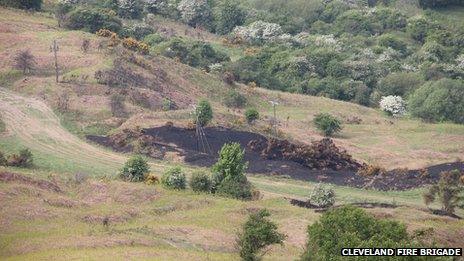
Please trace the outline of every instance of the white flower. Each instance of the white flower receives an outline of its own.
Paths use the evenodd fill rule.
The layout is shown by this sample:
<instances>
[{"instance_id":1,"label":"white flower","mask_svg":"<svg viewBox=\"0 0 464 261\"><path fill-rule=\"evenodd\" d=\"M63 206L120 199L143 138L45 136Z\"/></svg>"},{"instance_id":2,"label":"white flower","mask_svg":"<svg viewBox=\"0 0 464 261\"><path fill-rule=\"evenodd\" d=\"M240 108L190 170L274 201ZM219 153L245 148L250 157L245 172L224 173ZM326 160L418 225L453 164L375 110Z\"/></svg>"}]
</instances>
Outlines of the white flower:
<instances>
[{"instance_id":1,"label":"white flower","mask_svg":"<svg viewBox=\"0 0 464 261\"><path fill-rule=\"evenodd\" d=\"M456 59L457 67L458 68L462 70L464 70L464 54L460 54Z\"/></svg>"},{"instance_id":2,"label":"white flower","mask_svg":"<svg viewBox=\"0 0 464 261\"><path fill-rule=\"evenodd\" d=\"M261 21L257 21L247 26L239 26L234 28L232 34L241 38L246 41L251 43L255 42L270 41L274 41L279 40L279 38L282 34L282 30L280 25L273 23L269 23ZM289 38L284 36L283 38Z\"/></svg>"},{"instance_id":3,"label":"white flower","mask_svg":"<svg viewBox=\"0 0 464 261\"><path fill-rule=\"evenodd\" d=\"M207 0L183 0L178 4L177 8L180 12L183 21L191 25L195 25L199 22L209 19L211 12L210 8L208 4Z\"/></svg>"},{"instance_id":4,"label":"white flower","mask_svg":"<svg viewBox=\"0 0 464 261\"><path fill-rule=\"evenodd\" d=\"M381 109L386 112L394 116L398 116L402 115L406 112L404 100L400 96L396 96L390 95L391 96L386 96L382 97L379 104Z\"/></svg>"}]
</instances>

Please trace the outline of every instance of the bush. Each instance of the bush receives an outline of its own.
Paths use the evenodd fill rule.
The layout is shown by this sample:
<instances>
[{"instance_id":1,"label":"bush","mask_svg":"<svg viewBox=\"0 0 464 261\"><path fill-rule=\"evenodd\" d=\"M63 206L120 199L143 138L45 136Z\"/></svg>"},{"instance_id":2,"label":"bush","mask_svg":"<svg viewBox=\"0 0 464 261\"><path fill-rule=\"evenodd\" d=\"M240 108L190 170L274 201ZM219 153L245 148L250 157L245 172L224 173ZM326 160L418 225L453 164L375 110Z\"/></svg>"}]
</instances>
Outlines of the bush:
<instances>
[{"instance_id":1,"label":"bush","mask_svg":"<svg viewBox=\"0 0 464 261\"><path fill-rule=\"evenodd\" d=\"M442 210L449 214L454 214L456 207L464 208L464 197L462 194L464 191L464 184L461 180L462 177L464 177L464 173L462 173L458 170L451 171L443 172L440 175L440 179L438 183L430 187L428 191L423 195L426 206L437 200L439 201L442 206Z\"/></svg>"},{"instance_id":2,"label":"bush","mask_svg":"<svg viewBox=\"0 0 464 261\"><path fill-rule=\"evenodd\" d=\"M122 24L120 20L110 15L106 12L98 9L77 8L69 13L67 18L64 22L64 26L69 29L78 30L83 30L91 32L96 32L101 29L107 29L113 32L118 32L121 30Z\"/></svg>"},{"instance_id":3,"label":"bush","mask_svg":"<svg viewBox=\"0 0 464 261\"><path fill-rule=\"evenodd\" d=\"M24 50L16 53L13 59L13 67L18 70L20 70L25 74L29 73L35 68L36 62L35 57L31 54L30 50Z\"/></svg>"},{"instance_id":4,"label":"bush","mask_svg":"<svg viewBox=\"0 0 464 261\"><path fill-rule=\"evenodd\" d=\"M283 240L285 239L285 235L282 234L277 231L277 225L273 222L269 220L270 214L266 209L264 209L250 215L247 220L243 226L242 231L238 234L238 238L237 242L242 260L251 261L256 260L260 260L257 255L259 251L268 246L274 244L283 244Z\"/></svg>"},{"instance_id":5,"label":"bush","mask_svg":"<svg viewBox=\"0 0 464 261\"><path fill-rule=\"evenodd\" d=\"M398 116L402 115L406 112L405 103L401 97L399 96L395 96L391 95L389 96L385 96L381 98L379 105L380 105L380 109L385 112L391 116Z\"/></svg>"},{"instance_id":6,"label":"bush","mask_svg":"<svg viewBox=\"0 0 464 261\"><path fill-rule=\"evenodd\" d=\"M464 122L464 82L460 80L442 79L437 81L426 83L412 94L408 102L410 112L414 116L430 122L452 121L453 122L463 124Z\"/></svg>"},{"instance_id":7,"label":"bush","mask_svg":"<svg viewBox=\"0 0 464 261\"><path fill-rule=\"evenodd\" d=\"M324 213L318 221L308 227L308 240L305 252L302 257L302 260L346 260L340 254L342 248L371 247L377 247L379 246L391 248L400 247L412 247L417 245L409 236L406 230L406 226L395 221L385 220L378 220L363 210L352 206L344 206Z\"/></svg>"},{"instance_id":8,"label":"bush","mask_svg":"<svg viewBox=\"0 0 464 261\"><path fill-rule=\"evenodd\" d=\"M232 0L227 0L221 5L217 19L216 32L220 34L227 34L231 32L235 27L243 24L245 20L246 16L246 12L239 6L238 2Z\"/></svg>"},{"instance_id":9,"label":"bush","mask_svg":"<svg viewBox=\"0 0 464 261\"><path fill-rule=\"evenodd\" d=\"M160 34L156 33L151 34L147 35L146 35L142 41L150 46L154 46L165 41L166 39L165 37Z\"/></svg>"},{"instance_id":10,"label":"bush","mask_svg":"<svg viewBox=\"0 0 464 261\"><path fill-rule=\"evenodd\" d=\"M331 136L336 133L338 132L342 129L340 120L330 114L326 113L320 113L315 116L315 117L313 121L317 129L323 132L325 136Z\"/></svg>"},{"instance_id":11,"label":"bush","mask_svg":"<svg viewBox=\"0 0 464 261\"><path fill-rule=\"evenodd\" d=\"M126 48L130 50L138 52L142 54L148 54L149 52L149 46L146 44L142 42L140 42L133 38L129 37L130 38L126 38L122 41L122 45Z\"/></svg>"},{"instance_id":12,"label":"bush","mask_svg":"<svg viewBox=\"0 0 464 261\"><path fill-rule=\"evenodd\" d=\"M213 192L218 194L240 199L252 199L252 186L248 181L244 173L247 167L247 163L244 162L244 156L245 152L241 148L240 143L229 143L224 145L221 149L218 162L212 167L213 175Z\"/></svg>"},{"instance_id":13,"label":"bush","mask_svg":"<svg viewBox=\"0 0 464 261\"><path fill-rule=\"evenodd\" d=\"M390 95L399 96L404 96L408 95L420 86L423 82L420 76L416 73L408 73L400 72L398 73L393 73L388 75L381 79L379 83L378 88L382 95L386 96Z\"/></svg>"},{"instance_id":14,"label":"bush","mask_svg":"<svg viewBox=\"0 0 464 261\"><path fill-rule=\"evenodd\" d=\"M142 8L140 2L137 0L118 0L118 14L119 16L124 18L135 19L140 18L142 12Z\"/></svg>"},{"instance_id":15,"label":"bush","mask_svg":"<svg viewBox=\"0 0 464 261\"><path fill-rule=\"evenodd\" d=\"M146 174L145 180L145 184L150 185L154 185L160 182L159 178L157 178L159 177L153 174L148 174L147 176Z\"/></svg>"},{"instance_id":16,"label":"bush","mask_svg":"<svg viewBox=\"0 0 464 261\"><path fill-rule=\"evenodd\" d=\"M247 101L246 97L235 90L230 90L226 95L224 98L224 103L227 107L240 108L241 108L246 105Z\"/></svg>"},{"instance_id":17,"label":"bush","mask_svg":"<svg viewBox=\"0 0 464 261\"><path fill-rule=\"evenodd\" d=\"M201 26L207 28L211 28L212 12L211 7L208 0L181 0L178 5L177 9L178 9L181 15L182 20L189 25L193 27Z\"/></svg>"},{"instance_id":18,"label":"bush","mask_svg":"<svg viewBox=\"0 0 464 261\"><path fill-rule=\"evenodd\" d=\"M317 184L313 190L309 198L309 203L316 206L323 208L325 208L333 206L335 202L335 193L333 189L325 186L321 184Z\"/></svg>"},{"instance_id":19,"label":"bush","mask_svg":"<svg viewBox=\"0 0 464 261\"><path fill-rule=\"evenodd\" d=\"M33 156L30 150L28 149L24 149L20 150L19 155L18 154L14 154L10 155L7 159L7 164L8 166L17 167L21 167L28 168L33 166Z\"/></svg>"},{"instance_id":20,"label":"bush","mask_svg":"<svg viewBox=\"0 0 464 261\"><path fill-rule=\"evenodd\" d=\"M167 188L172 189L182 190L186 188L186 177L181 168L179 167L175 167L168 169L163 175L161 179L161 183Z\"/></svg>"},{"instance_id":21,"label":"bush","mask_svg":"<svg viewBox=\"0 0 464 261\"><path fill-rule=\"evenodd\" d=\"M252 123L258 119L259 119L260 116L258 111L254 108L250 108L245 111L245 115L247 122L251 124Z\"/></svg>"},{"instance_id":22,"label":"bush","mask_svg":"<svg viewBox=\"0 0 464 261\"><path fill-rule=\"evenodd\" d=\"M401 40L397 37L391 34L385 34L379 37L379 45L385 47L389 47L395 50L399 51L403 53L406 52L407 48L407 44L403 41Z\"/></svg>"},{"instance_id":23,"label":"bush","mask_svg":"<svg viewBox=\"0 0 464 261\"><path fill-rule=\"evenodd\" d=\"M211 121L213 117L213 113L212 108L210 104L207 100L201 100L198 104L195 111L195 117L196 117L195 121L199 120L198 121L198 122L201 126L205 126L206 125Z\"/></svg>"},{"instance_id":24,"label":"bush","mask_svg":"<svg viewBox=\"0 0 464 261\"><path fill-rule=\"evenodd\" d=\"M43 1L41 0L0 0L0 6L11 7L13 8L26 9L40 10Z\"/></svg>"},{"instance_id":25,"label":"bush","mask_svg":"<svg viewBox=\"0 0 464 261\"><path fill-rule=\"evenodd\" d=\"M131 37L140 40L144 39L145 37L154 33L154 29L150 26L144 23L136 23L138 24L133 24L129 26L123 28L120 34L121 36L126 38Z\"/></svg>"},{"instance_id":26,"label":"bush","mask_svg":"<svg viewBox=\"0 0 464 261\"><path fill-rule=\"evenodd\" d=\"M145 180L145 176L149 173L150 169L148 164L146 160L141 156L137 155L132 157L126 162L124 166L121 170L120 173L120 177L124 180L134 182L141 182Z\"/></svg>"},{"instance_id":27,"label":"bush","mask_svg":"<svg viewBox=\"0 0 464 261\"><path fill-rule=\"evenodd\" d=\"M197 171L199 172L194 172L191 177L189 184L193 191L198 192L207 192L207 193L211 192L212 185L212 181L209 175L204 172L203 172Z\"/></svg>"}]
</instances>

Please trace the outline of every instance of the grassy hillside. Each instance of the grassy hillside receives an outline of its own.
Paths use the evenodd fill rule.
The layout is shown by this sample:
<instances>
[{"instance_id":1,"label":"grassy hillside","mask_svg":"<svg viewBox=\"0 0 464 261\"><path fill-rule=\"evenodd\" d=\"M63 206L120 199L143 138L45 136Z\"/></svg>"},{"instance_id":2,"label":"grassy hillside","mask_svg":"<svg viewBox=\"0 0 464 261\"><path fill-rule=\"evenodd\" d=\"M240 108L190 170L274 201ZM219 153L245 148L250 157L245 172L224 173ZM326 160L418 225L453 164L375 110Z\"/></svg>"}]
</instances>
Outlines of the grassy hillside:
<instances>
[{"instance_id":1,"label":"grassy hillside","mask_svg":"<svg viewBox=\"0 0 464 261\"><path fill-rule=\"evenodd\" d=\"M247 202L185 191L166 190L159 185L153 186L123 182L116 178L118 171L130 155L119 153L86 142L83 135L114 133L126 128L161 126L168 121L184 126L191 122L192 107L201 97L212 101L214 112L213 124L269 134L269 121L274 113L269 101L277 101L278 128L281 136L303 142L322 139L311 122L318 112L330 112L343 120L344 128L334 139L337 144L362 161L391 169L401 167L418 168L437 163L454 161L464 157L464 125L446 123L432 124L409 118L393 119L376 109L322 97L286 93L238 84L231 86L222 81L221 76L191 67L163 56L134 56L135 63L125 60L125 65L156 84L154 88L142 87L128 88L126 95L120 88L99 84L94 76L96 71L113 68L116 60L128 54L116 48L98 49L98 45L103 39L93 34L59 28L53 17L46 13L29 13L0 7L0 152L13 153L24 147L30 148L34 156L34 167L30 169L0 167L0 260L39 260L62 259L110 260L145 259L168 260L234 260L239 257L235 247L236 234L250 212L263 208L269 209L281 232L287 235L283 246L274 246L266 253L265 260L295 260L301 255L306 239L306 226L318 220L320 213L291 205L286 198L306 199L316 184L264 175L248 175L249 180L259 189L263 196L260 200ZM336 205L365 202L392 204L392 208L372 208L367 210L378 218L398 220L405 223L409 231L432 228L432 236L440 245L463 247L464 221L430 214L424 206L422 196L424 189L404 191L378 191L335 186ZM254 126L246 124L243 115L244 109L226 108L222 98L233 88L247 97L249 107L257 107L262 117ZM17 51L29 49L38 62L32 74L25 76L12 68L12 59ZM180 165L188 175L197 168L171 158L163 161L149 160L151 172L159 176L168 166ZM127 117L112 116L110 101L112 94L124 94ZM60 83L54 81L53 55L48 47L55 38L59 45ZM129 95L139 92L157 101L157 105L148 108L130 100ZM163 98L169 98L179 106L178 110L163 111L159 105ZM185 27L177 22L159 18L162 25L182 33ZM91 49L86 54L80 50L83 39L90 39ZM65 92L70 106L61 112L59 103ZM209 41L225 48L215 35L205 34ZM238 48L227 51L240 57L242 50ZM353 117L361 119L360 124L348 124ZM82 174L90 177L84 181L75 180ZM14 178L7 173L19 173ZM46 1L47 9L53 1ZM456 214L463 216L464 212L460 210Z\"/></svg>"}]
</instances>

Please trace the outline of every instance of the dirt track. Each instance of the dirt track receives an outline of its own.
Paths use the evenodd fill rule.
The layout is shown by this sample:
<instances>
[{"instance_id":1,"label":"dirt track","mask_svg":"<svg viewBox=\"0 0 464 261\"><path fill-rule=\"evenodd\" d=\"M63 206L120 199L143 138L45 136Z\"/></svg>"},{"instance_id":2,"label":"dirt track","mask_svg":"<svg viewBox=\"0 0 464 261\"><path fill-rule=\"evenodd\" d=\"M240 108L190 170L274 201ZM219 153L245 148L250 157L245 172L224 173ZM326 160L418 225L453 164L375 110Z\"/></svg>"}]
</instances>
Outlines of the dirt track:
<instances>
[{"instance_id":1,"label":"dirt track","mask_svg":"<svg viewBox=\"0 0 464 261\"><path fill-rule=\"evenodd\" d=\"M14 135L20 141L22 145L31 148L33 152L39 152L45 155L55 157L59 159L72 161L73 164L79 164L107 166L109 170L113 170L125 162L126 156L103 149L84 142L69 132L61 126L59 119L49 107L43 102L37 99L23 97L12 93L4 89L0 88L0 113L4 122L6 123L8 135ZM151 163L153 167L158 168L162 165Z\"/></svg>"}]
</instances>

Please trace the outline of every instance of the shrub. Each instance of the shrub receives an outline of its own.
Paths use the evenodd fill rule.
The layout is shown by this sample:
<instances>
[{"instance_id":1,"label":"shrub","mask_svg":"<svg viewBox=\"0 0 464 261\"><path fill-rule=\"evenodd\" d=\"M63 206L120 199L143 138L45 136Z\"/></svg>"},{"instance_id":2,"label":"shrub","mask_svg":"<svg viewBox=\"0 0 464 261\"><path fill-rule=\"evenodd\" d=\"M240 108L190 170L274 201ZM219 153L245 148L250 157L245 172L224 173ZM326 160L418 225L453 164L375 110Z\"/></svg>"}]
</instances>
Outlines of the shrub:
<instances>
[{"instance_id":1,"label":"shrub","mask_svg":"<svg viewBox=\"0 0 464 261\"><path fill-rule=\"evenodd\" d=\"M398 116L402 115L406 112L405 103L401 97L399 96L395 96L391 95L389 96L385 96L381 98L379 105L380 105L380 109L385 112L391 116Z\"/></svg>"},{"instance_id":2,"label":"shrub","mask_svg":"<svg viewBox=\"0 0 464 261\"><path fill-rule=\"evenodd\" d=\"M395 36L391 34L385 34L379 37L379 45L385 47L390 47L395 50L397 50L404 53L407 49L407 45L406 43Z\"/></svg>"},{"instance_id":3,"label":"shrub","mask_svg":"<svg viewBox=\"0 0 464 261\"><path fill-rule=\"evenodd\" d=\"M130 37L128 38L123 39L122 43L124 47L130 50L140 52L138 53L147 54L149 53L149 46L146 44L142 42L140 42L133 38Z\"/></svg>"},{"instance_id":4,"label":"shrub","mask_svg":"<svg viewBox=\"0 0 464 261\"><path fill-rule=\"evenodd\" d=\"M309 203L322 208L325 208L333 206L335 202L335 193L333 189L325 186L322 184L317 184L311 193L309 199Z\"/></svg>"},{"instance_id":5,"label":"shrub","mask_svg":"<svg viewBox=\"0 0 464 261\"><path fill-rule=\"evenodd\" d=\"M10 155L7 159L7 164L8 166L29 168L33 166L33 157L32 152L28 149L23 149L19 151L19 154L14 154Z\"/></svg>"},{"instance_id":6,"label":"shrub","mask_svg":"<svg viewBox=\"0 0 464 261\"><path fill-rule=\"evenodd\" d=\"M77 8L69 13L67 18L64 22L64 26L69 29L78 30L85 30L91 32L96 32L101 29L107 29L114 32L120 32L122 24L120 20L110 15L107 12L97 9Z\"/></svg>"},{"instance_id":7,"label":"shrub","mask_svg":"<svg viewBox=\"0 0 464 261\"><path fill-rule=\"evenodd\" d=\"M342 129L340 120L330 114L326 113L320 113L315 116L315 117L313 121L317 129L323 132L325 136L330 136L338 132Z\"/></svg>"},{"instance_id":8,"label":"shrub","mask_svg":"<svg viewBox=\"0 0 464 261\"><path fill-rule=\"evenodd\" d=\"M194 172L191 177L189 184L193 191L198 192L207 192L207 193L211 192L212 185L212 181L210 177L207 173L199 171L198 172Z\"/></svg>"},{"instance_id":9,"label":"shrub","mask_svg":"<svg viewBox=\"0 0 464 261\"><path fill-rule=\"evenodd\" d=\"M248 164L244 162L244 156L245 152L241 148L240 143L229 143L224 145L219 153L219 161L212 167L213 173L213 192L223 195L239 199L251 199L252 195L252 186L248 181L244 173Z\"/></svg>"},{"instance_id":10,"label":"shrub","mask_svg":"<svg viewBox=\"0 0 464 261\"><path fill-rule=\"evenodd\" d=\"M416 90L411 96L408 101L409 109L412 115L427 121L451 121L457 123L464 123L464 107L463 103L464 99L464 82L460 80L442 79L437 81L424 84L424 85Z\"/></svg>"},{"instance_id":11,"label":"shrub","mask_svg":"<svg viewBox=\"0 0 464 261\"><path fill-rule=\"evenodd\" d=\"M244 22L246 17L246 13L239 5L239 3L233 0L227 0L221 5L217 19L216 32L220 34L227 34L231 32L236 26L241 26Z\"/></svg>"},{"instance_id":12,"label":"shrub","mask_svg":"<svg viewBox=\"0 0 464 261\"><path fill-rule=\"evenodd\" d=\"M165 41L166 39L165 37L160 34L156 33L152 33L144 37L143 42L144 42L150 46L154 46Z\"/></svg>"},{"instance_id":13,"label":"shrub","mask_svg":"<svg viewBox=\"0 0 464 261\"><path fill-rule=\"evenodd\" d=\"M139 1L137 0L118 0L118 15L124 18L126 18L135 19L140 18L142 12L142 8Z\"/></svg>"},{"instance_id":14,"label":"shrub","mask_svg":"<svg viewBox=\"0 0 464 261\"><path fill-rule=\"evenodd\" d=\"M224 104L228 107L241 108L246 105L247 101L246 97L235 90L230 90L226 95L224 98Z\"/></svg>"},{"instance_id":15,"label":"shrub","mask_svg":"<svg viewBox=\"0 0 464 261\"><path fill-rule=\"evenodd\" d=\"M456 207L464 208L464 197L462 194L464 191L464 185L460 180L464 173L462 173L458 170L451 170L453 171L442 172L440 175L440 179L438 183L434 185L432 185L429 189L423 196L426 205L438 200L442 206L442 210L449 214L454 214Z\"/></svg>"},{"instance_id":16,"label":"shrub","mask_svg":"<svg viewBox=\"0 0 464 261\"><path fill-rule=\"evenodd\" d=\"M132 157L126 162L124 166L121 170L120 173L120 177L125 180L127 181L136 182L140 182L145 180L145 176L149 173L150 169L148 164L146 160L141 156L137 155Z\"/></svg>"},{"instance_id":17,"label":"shrub","mask_svg":"<svg viewBox=\"0 0 464 261\"><path fill-rule=\"evenodd\" d=\"M391 95L398 96L404 96L408 95L420 86L423 82L421 78L418 74L414 73L406 73L400 72L398 73L393 73L388 75L381 79L378 86L378 90L385 96Z\"/></svg>"},{"instance_id":18,"label":"shrub","mask_svg":"<svg viewBox=\"0 0 464 261\"><path fill-rule=\"evenodd\" d=\"M207 100L201 100L198 104L195 111L195 117L196 117L195 121L199 120L198 121L198 122L201 126L205 126L206 125L211 121L213 117L213 113L212 108L210 104Z\"/></svg>"},{"instance_id":19,"label":"shrub","mask_svg":"<svg viewBox=\"0 0 464 261\"><path fill-rule=\"evenodd\" d=\"M181 15L182 20L189 25L193 27L201 26L207 28L211 26L212 15L212 11L208 1L206 0L182 0L178 5L177 9L178 9Z\"/></svg>"},{"instance_id":20,"label":"shrub","mask_svg":"<svg viewBox=\"0 0 464 261\"><path fill-rule=\"evenodd\" d=\"M245 115L247 122L251 124L252 123L258 119L259 119L260 116L258 111L254 108L250 108L245 111Z\"/></svg>"},{"instance_id":21,"label":"shrub","mask_svg":"<svg viewBox=\"0 0 464 261\"><path fill-rule=\"evenodd\" d=\"M371 165L366 165L364 166L358 170L357 174L364 177L371 177L385 174L386 172L385 168L379 167L381 166Z\"/></svg>"},{"instance_id":22,"label":"shrub","mask_svg":"<svg viewBox=\"0 0 464 261\"><path fill-rule=\"evenodd\" d=\"M30 73L34 68L36 64L35 57L31 54L30 50L24 50L16 53L13 59L13 67L18 70L20 70L25 74Z\"/></svg>"},{"instance_id":23,"label":"shrub","mask_svg":"<svg viewBox=\"0 0 464 261\"><path fill-rule=\"evenodd\" d=\"M411 247L417 245L408 235L405 225L396 221L384 220L378 220L363 210L352 206L344 206L324 213L318 221L308 227L308 238L307 245L301 260L346 260L340 254L342 248L371 247L377 247L379 246L392 248L399 247Z\"/></svg>"},{"instance_id":24,"label":"shrub","mask_svg":"<svg viewBox=\"0 0 464 261\"><path fill-rule=\"evenodd\" d=\"M233 73L229 72L224 72L222 76L222 80L227 84L230 85L234 84L235 80L235 77Z\"/></svg>"},{"instance_id":25,"label":"shrub","mask_svg":"<svg viewBox=\"0 0 464 261\"><path fill-rule=\"evenodd\" d=\"M275 244L283 244L283 240L285 239L285 235L282 234L277 231L277 225L273 222L269 220L270 214L265 208L255 213L250 214L247 221L245 223L242 228L242 231L238 235L237 242L242 260L250 261L257 260L261 260L257 256L258 252L264 248L270 245Z\"/></svg>"},{"instance_id":26,"label":"shrub","mask_svg":"<svg viewBox=\"0 0 464 261\"><path fill-rule=\"evenodd\" d=\"M154 29L150 26L144 23L138 23L128 26L124 27L121 32L120 35L127 38L132 37L138 40L141 40L145 38L145 37L154 33Z\"/></svg>"},{"instance_id":27,"label":"shrub","mask_svg":"<svg viewBox=\"0 0 464 261\"><path fill-rule=\"evenodd\" d=\"M160 181L158 177L159 176L157 176L153 174L147 174L145 180L145 184L150 185L154 185L159 183Z\"/></svg>"},{"instance_id":28,"label":"shrub","mask_svg":"<svg viewBox=\"0 0 464 261\"><path fill-rule=\"evenodd\" d=\"M43 1L41 0L0 0L0 6L13 7L11 8L27 9L40 10Z\"/></svg>"},{"instance_id":29,"label":"shrub","mask_svg":"<svg viewBox=\"0 0 464 261\"><path fill-rule=\"evenodd\" d=\"M182 190L186 188L186 177L181 168L179 167L173 167L169 169L162 175L161 182L166 188L173 189Z\"/></svg>"}]
</instances>

